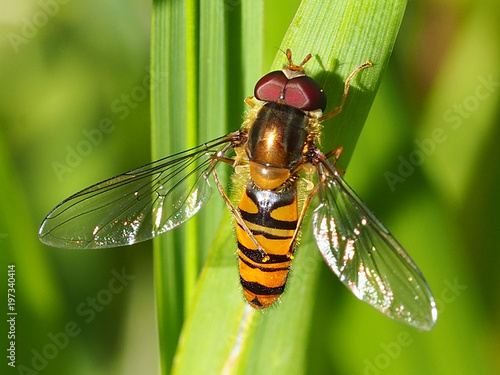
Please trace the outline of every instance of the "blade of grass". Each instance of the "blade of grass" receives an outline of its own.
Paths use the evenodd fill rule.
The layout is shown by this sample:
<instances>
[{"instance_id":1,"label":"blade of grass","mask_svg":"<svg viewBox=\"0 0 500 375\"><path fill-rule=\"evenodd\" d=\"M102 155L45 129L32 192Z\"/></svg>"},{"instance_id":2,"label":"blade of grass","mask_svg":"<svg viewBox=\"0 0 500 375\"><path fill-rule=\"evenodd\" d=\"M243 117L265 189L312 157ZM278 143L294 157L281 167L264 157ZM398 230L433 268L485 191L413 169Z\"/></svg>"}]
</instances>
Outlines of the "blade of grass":
<instances>
[{"instance_id":1,"label":"blade of grass","mask_svg":"<svg viewBox=\"0 0 500 375\"><path fill-rule=\"evenodd\" d=\"M339 145L344 145L342 165L346 166L358 138L379 84L382 72L388 62L405 8L404 2L388 4L381 2L372 2L361 5L357 2L339 2L335 3L323 1L315 4L311 2L303 2L282 44L282 49L291 48L299 60L308 53L319 58L307 67L308 72L321 83L327 93L340 93L335 101L335 95L330 95L330 110L338 105L342 91L342 84L353 69L368 59L373 62L374 67L366 70L356 80L365 91L360 91L354 83L343 112L329 123L325 122L326 129L331 128L332 137L323 140L327 151ZM294 272L288 285L289 289L279 310L271 312L263 318L262 325L256 328L255 340L251 347L251 352L241 364L242 373L260 373L264 371L270 371L274 373L304 373L306 364L307 337L312 319L311 314L315 296L313 291L318 280L319 255L305 223L305 236L294 266ZM279 55L272 68L280 66ZM318 9L331 9L331 12L317 12ZM304 38L303 29L308 32Z\"/></svg>"},{"instance_id":2,"label":"blade of grass","mask_svg":"<svg viewBox=\"0 0 500 375\"><path fill-rule=\"evenodd\" d=\"M196 5L194 1L175 2L163 0L155 0L153 6L151 60L152 152L155 159L195 146L197 130L197 64ZM184 311L196 280L198 267L196 224L196 220L191 220L179 229L168 233L154 241L154 256L155 280L162 372L168 372L171 366L183 320Z\"/></svg>"},{"instance_id":3,"label":"blade of grass","mask_svg":"<svg viewBox=\"0 0 500 375\"><path fill-rule=\"evenodd\" d=\"M307 340L315 294L313 292L317 277L316 267L319 263L319 256L305 224L306 229L286 292L279 306L264 312L248 311L235 289L238 279L234 254L235 244L230 238L227 227L221 227L217 241L214 245L198 285L198 289L184 327L182 339L177 353L174 373L184 374L201 373L207 374L232 373L303 373L306 365ZM337 2L320 0L303 2L282 44L282 49L291 48L298 61L311 52L315 58L308 63L307 71L320 82L330 96L330 110L340 103L344 80L351 71L369 58L375 66L361 73L353 83L344 111L326 124L332 131L325 143L329 150L339 145L344 145L344 166L351 155L393 47L405 8L406 1ZM280 51L272 68L280 68L285 62L284 55ZM243 58L250 58L253 54L250 49L243 51Z\"/></svg>"},{"instance_id":4,"label":"blade of grass","mask_svg":"<svg viewBox=\"0 0 500 375\"><path fill-rule=\"evenodd\" d=\"M173 4L161 2L154 4L152 58L155 76L152 97L154 158L160 157L188 148L227 133L226 99L225 24L223 9L225 4L221 2L203 2L198 5L193 2ZM156 282L161 346L164 373L169 370L183 318L183 312L189 302L201 265L205 257L201 252L209 247L200 245L212 242L224 208L223 201L212 200L197 217L161 239L155 249ZM225 176L221 174L221 180L225 181Z\"/></svg>"},{"instance_id":5,"label":"blade of grass","mask_svg":"<svg viewBox=\"0 0 500 375\"><path fill-rule=\"evenodd\" d=\"M263 23L264 25L264 3L261 1L243 1L241 11L242 16L241 23L241 43L243 74L242 80L244 93L251 93L256 82L267 68L263 66L264 36ZM251 51L251 54L245 54Z\"/></svg>"},{"instance_id":6,"label":"blade of grass","mask_svg":"<svg viewBox=\"0 0 500 375\"><path fill-rule=\"evenodd\" d=\"M226 86L228 85L226 55L227 42L225 33L226 25L223 9L223 3L218 1L200 2L199 61L199 88L198 143L206 142L229 132L228 127L228 118L226 114L228 110ZM198 266L200 271L208 253L209 247L220 224L221 218L225 209L224 202L218 199L212 199L202 211L197 215L200 224L198 234L200 245L198 249L201 253L202 260ZM223 183L227 186L227 176L221 173L220 177Z\"/></svg>"}]
</instances>

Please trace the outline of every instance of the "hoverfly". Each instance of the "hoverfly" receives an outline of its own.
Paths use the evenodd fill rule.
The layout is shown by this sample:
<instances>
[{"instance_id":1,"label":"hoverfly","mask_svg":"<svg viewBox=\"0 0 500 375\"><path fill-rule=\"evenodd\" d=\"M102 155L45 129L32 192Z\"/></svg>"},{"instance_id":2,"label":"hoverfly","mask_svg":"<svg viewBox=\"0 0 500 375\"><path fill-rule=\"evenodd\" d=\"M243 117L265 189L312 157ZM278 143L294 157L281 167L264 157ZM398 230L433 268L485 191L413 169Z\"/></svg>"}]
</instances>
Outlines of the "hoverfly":
<instances>
[{"instance_id":1,"label":"hoverfly","mask_svg":"<svg viewBox=\"0 0 500 375\"><path fill-rule=\"evenodd\" d=\"M355 295L389 317L408 325L427 330L433 327L437 318L437 309L431 292L418 268L401 246L348 185L335 165L342 151L340 147L324 155L317 147L321 123L342 111L352 78L361 70L372 65L368 60L352 72L345 82L342 102L333 112L323 115L326 105L326 96L320 85L305 73L303 66L311 57L310 53L298 66L293 63L291 52L286 50L288 62L282 70L268 73L257 82L253 96L245 100L250 107L241 129L186 151L172 155L96 184L73 195L54 208L41 223L39 238L43 243L58 247L85 249L106 248L128 245L147 240L176 227L195 215L209 199L211 190L209 176L213 176L215 184L235 219L241 284L247 301L253 307L259 309L268 307L278 299L284 290L302 222L313 197L318 195L319 203L313 213L313 232L320 251L330 268ZM228 197L215 169L221 162L234 166L235 177L245 181L239 195L239 202L233 203Z\"/></svg>"}]
</instances>

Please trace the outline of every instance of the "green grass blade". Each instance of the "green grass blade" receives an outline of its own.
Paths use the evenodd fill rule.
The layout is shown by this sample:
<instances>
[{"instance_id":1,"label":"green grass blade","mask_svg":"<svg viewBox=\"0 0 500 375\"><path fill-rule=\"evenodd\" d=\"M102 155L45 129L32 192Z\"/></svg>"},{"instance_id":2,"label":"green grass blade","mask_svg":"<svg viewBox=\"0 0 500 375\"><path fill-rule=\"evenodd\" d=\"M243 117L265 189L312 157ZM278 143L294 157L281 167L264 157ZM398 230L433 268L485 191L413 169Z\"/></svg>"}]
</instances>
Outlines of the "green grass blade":
<instances>
[{"instance_id":1,"label":"green grass blade","mask_svg":"<svg viewBox=\"0 0 500 375\"><path fill-rule=\"evenodd\" d=\"M196 21L196 5L194 1L176 2L158 0L153 3L151 62L152 81L151 86L152 126L152 142L153 158L156 159L194 146L197 141L197 37L195 29ZM170 368L183 320L184 310L194 286L198 270L197 237L196 233L197 223L196 218L175 231L170 232L154 241L155 281L162 369L166 373Z\"/></svg>"},{"instance_id":2,"label":"green grass blade","mask_svg":"<svg viewBox=\"0 0 500 375\"><path fill-rule=\"evenodd\" d=\"M222 1L200 2L199 63L198 120L198 143L202 143L218 137L229 132L227 115L228 109L226 89L228 84L226 56L227 51L226 28ZM210 244L213 240L225 208L223 201L217 198L211 200L207 205L197 216L200 224L198 229L199 247L201 261L198 265L198 272L208 255L209 247L202 244ZM227 183L227 175L221 174L222 183Z\"/></svg>"},{"instance_id":3,"label":"green grass blade","mask_svg":"<svg viewBox=\"0 0 500 375\"><path fill-rule=\"evenodd\" d=\"M208 374L233 373L279 373L296 374L305 372L307 344L315 296L314 289L318 279L319 255L305 223L304 235L294 264L287 290L279 305L264 312L257 312L245 307L238 284L236 261L234 254L235 242L228 228L230 218L226 215L227 220L221 228L198 285L198 289L186 321L173 372L179 374L203 373ZM364 71L354 80L344 111L336 118L326 122L327 139L322 143L327 151L339 145L344 145L344 166L351 155L393 48L405 8L406 1L392 2L377 1L363 2L304 1L301 6L282 43L281 49L291 48L297 60L301 60L307 53L312 53L314 57L306 66L308 72L321 83L329 95L330 103L327 109L332 109L340 103L344 81L350 72L366 60L371 60L375 66ZM278 52L273 68L280 68L286 61L283 53ZM250 50L243 50L243 60L253 56Z\"/></svg>"}]
</instances>

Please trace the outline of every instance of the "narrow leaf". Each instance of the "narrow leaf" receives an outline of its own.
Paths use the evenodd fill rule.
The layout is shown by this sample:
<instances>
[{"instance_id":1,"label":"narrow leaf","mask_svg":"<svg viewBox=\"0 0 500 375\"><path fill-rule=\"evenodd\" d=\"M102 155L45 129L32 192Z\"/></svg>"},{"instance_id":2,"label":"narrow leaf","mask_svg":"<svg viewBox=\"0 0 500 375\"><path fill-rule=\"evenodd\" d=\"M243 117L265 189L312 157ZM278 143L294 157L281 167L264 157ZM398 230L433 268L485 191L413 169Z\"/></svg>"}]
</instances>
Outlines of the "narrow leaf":
<instances>
[{"instance_id":1,"label":"narrow leaf","mask_svg":"<svg viewBox=\"0 0 500 375\"><path fill-rule=\"evenodd\" d=\"M291 276L281 303L264 311L254 311L245 306L238 283L237 264L235 254L236 243L229 227L230 221L227 214L198 285L198 289L185 323L173 373L182 374L202 373L206 374L233 373L275 373L298 374L305 372L307 355L307 340L312 319L312 312L320 262L315 243L311 239L308 223L303 224L304 233L293 267ZM325 123L328 135L323 143L326 152L340 145L344 146L344 167L351 155L390 56L405 8L405 1L386 2L382 1L317 1L302 3L283 41L281 49L290 48L299 63L308 52L314 56L306 67L307 72L323 85L330 101L327 112L340 104L345 79L358 66L367 60L373 61L374 66L362 72L353 82L344 111L333 119ZM287 62L281 50L277 55L272 69L280 68ZM243 59L251 59L253 54L249 51L244 51Z\"/></svg>"}]
</instances>

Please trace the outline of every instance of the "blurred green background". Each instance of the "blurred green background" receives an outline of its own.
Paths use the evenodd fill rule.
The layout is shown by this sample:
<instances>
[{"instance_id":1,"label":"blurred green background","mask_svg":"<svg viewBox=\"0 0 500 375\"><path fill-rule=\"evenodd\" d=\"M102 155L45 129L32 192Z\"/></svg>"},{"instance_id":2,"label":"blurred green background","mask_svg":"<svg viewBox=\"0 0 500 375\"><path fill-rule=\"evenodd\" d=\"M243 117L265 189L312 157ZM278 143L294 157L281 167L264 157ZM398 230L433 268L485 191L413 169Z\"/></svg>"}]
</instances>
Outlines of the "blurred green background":
<instances>
[{"instance_id":1,"label":"blurred green background","mask_svg":"<svg viewBox=\"0 0 500 375\"><path fill-rule=\"evenodd\" d=\"M44 247L37 239L38 224L54 205L83 187L150 161L149 68L151 4L139 1L74 2L50 1L21 1L0 5L0 256L2 312L7 310L7 265L16 264L16 372L23 374L21 365L45 374L155 374L159 367L150 243L111 250L82 252ZM417 332L393 322L353 298L326 266L319 267L321 279L309 342L308 374L495 374L500 372L499 256L500 190L498 139L500 60L500 5L495 1L441 1L410 2L389 66L345 178L404 245L423 272L436 297L440 314L436 328L428 333ZM269 27L264 66L270 65L298 2L291 3L273 29ZM9 346L7 319L1 319L0 347L5 354ZM0 368L10 370L4 356ZM238 1L225 4L238 8Z\"/></svg>"}]
</instances>

